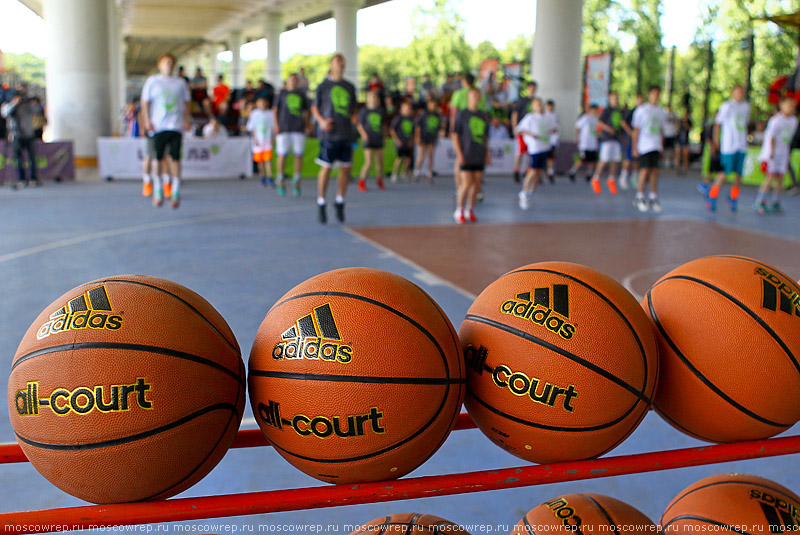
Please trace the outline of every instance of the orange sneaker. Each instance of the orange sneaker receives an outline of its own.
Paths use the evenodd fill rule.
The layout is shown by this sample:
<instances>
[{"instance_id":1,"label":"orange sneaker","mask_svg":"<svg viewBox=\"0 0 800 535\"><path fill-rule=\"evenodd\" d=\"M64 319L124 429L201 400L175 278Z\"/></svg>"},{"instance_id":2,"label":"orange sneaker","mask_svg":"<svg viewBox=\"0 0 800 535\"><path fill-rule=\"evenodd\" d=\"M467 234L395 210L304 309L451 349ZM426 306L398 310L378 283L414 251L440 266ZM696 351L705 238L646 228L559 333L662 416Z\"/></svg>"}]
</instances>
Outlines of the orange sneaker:
<instances>
[{"instance_id":1,"label":"orange sneaker","mask_svg":"<svg viewBox=\"0 0 800 535\"><path fill-rule=\"evenodd\" d=\"M360 179L358 183L358 190L361 192L367 192L367 188L366 183L364 179Z\"/></svg>"},{"instance_id":2,"label":"orange sneaker","mask_svg":"<svg viewBox=\"0 0 800 535\"><path fill-rule=\"evenodd\" d=\"M591 180L591 187L595 194L601 194L602 192L601 186L599 178L595 177L594 176Z\"/></svg>"},{"instance_id":3,"label":"orange sneaker","mask_svg":"<svg viewBox=\"0 0 800 535\"><path fill-rule=\"evenodd\" d=\"M163 188L164 192L164 197L169 198L172 196L172 192L171 181L165 181L164 184Z\"/></svg>"},{"instance_id":4,"label":"orange sneaker","mask_svg":"<svg viewBox=\"0 0 800 535\"><path fill-rule=\"evenodd\" d=\"M153 187L151 182L147 182L143 184L142 196L148 197L152 195L153 191Z\"/></svg>"},{"instance_id":5,"label":"orange sneaker","mask_svg":"<svg viewBox=\"0 0 800 535\"><path fill-rule=\"evenodd\" d=\"M613 195L617 195L618 193L617 185L615 179L611 178L608 178L607 183L608 188L611 194Z\"/></svg>"}]
</instances>

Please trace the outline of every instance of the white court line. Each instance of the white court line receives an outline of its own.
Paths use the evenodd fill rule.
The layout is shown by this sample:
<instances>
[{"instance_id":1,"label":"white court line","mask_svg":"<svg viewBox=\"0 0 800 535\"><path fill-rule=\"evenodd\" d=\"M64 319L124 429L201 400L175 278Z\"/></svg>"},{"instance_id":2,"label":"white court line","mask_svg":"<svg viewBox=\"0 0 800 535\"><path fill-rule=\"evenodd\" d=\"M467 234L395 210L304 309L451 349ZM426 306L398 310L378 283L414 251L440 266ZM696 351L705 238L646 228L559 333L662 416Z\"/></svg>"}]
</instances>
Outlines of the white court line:
<instances>
[{"instance_id":1,"label":"white court line","mask_svg":"<svg viewBox=\"0 0 800 535\"><path fill-rule=\"evenodd\" d=\"M667 264L669 265L652 266L635 271L625 276L621 282L624 287L635 297L637 301L641 301L644 296L635 291L633 287L633 284L635 280L644 275L656 272L664 274L678 267L681 264Z\"/></svg>"}]
</instances>

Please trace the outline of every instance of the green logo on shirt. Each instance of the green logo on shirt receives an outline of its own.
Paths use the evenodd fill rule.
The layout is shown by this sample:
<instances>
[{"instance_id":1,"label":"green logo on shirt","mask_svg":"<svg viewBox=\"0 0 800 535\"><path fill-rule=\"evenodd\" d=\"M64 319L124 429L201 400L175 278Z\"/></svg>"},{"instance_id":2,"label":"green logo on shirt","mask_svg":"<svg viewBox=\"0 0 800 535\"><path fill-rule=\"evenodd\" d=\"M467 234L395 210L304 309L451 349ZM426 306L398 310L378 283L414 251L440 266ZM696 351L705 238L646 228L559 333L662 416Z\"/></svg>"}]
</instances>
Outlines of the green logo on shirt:
<instances>
[{"instance_id":1,"label":"green logo on shirt","mask_svg":"<svg viewBox=\"0 0 800 535\"><path fill-rule=\"evenodd\" d=\"M348 91L339 85L334 85L331 90L330 94L335 113L338 114L348 116L350 115L350 95Z\"/></svg>"},{"instance_id":2,"label":"green logo on shirt","mask_svg":"<svg viewBox=\"0 0 800 535\"><path fill-rule=\"evenodd\" d=\"M613 111L611 115L611 121L612 125L615 130L619 130L621 128L622 120L622 116L621 112L617 111Z\"/></svg>"},{"instance_id":3,"label":"green logo on shirt","mask_svg":"<svg viewBox=\"0 0 800 535\"><path fill-rule=\"evenodd\" d=\"M382 119L380 114L376 112L370 112L367 117L368 123L371 130L375 132L379 132L381 128Z\"/></svg>"},{"instance_id":4,"label":"green logo on shirt","mask_svg":"<svg viewBox=\"0 0 800 535\"><path fill-rule=\"evenodd\" d=\"M781 131L780 138L783 144L790 145L792 141L793 135L792 128L787 126Z\"/></svg>"},{"instance_id":5,"label":"green logo on shirt","mask_svg":"<svg viewBox=\"0 0 800 535\"><path fill-rule=\"evenodd\" d=\"M662 130L662 126L661 122L658 117L650 117L648 121L646 129L650 134L655 135L659 135Z\"/></svg>"},{"instance_id":6,"label":"green logo on shirt","mask_svg":"<svg viewBox=\"0 0 800 535\"><path fill-rule=\"evenodd\" d=\"M165 110L169 113L176 111L177 107L177 95L171 91L165 89L162 94L163 95L164 105Z\"/></svg>"},{"instance_id":7,"label":"green logo on shirt","mask_svg":"<svg viewBox=\"0 0 800 535\"><path fill-rule=\"evenodd\" d=\"M439 130L439 125L440 121L438 116L434 115L430 115L427 119L427 128L428 132L433 133Z\"/></svg>"},{"instance_id":8,"label":"green logo on shirt","mask_svg":"<svg viewBox=\"0 0 800 535\"><path fill-rule=\"evenodd\" d=\"M294 93L288 93L286 97L286 102L287 108L290 114L296 116L301 116L302 98L298 95Z\"/></svg>"},{"instance_id":9,"label":"green logo on shirt","mask_svg":"<svg viewBox=\"0 0 800 535\"><path fill-rule=\"evenodd\" d=\"M486 126L487 128L486 121L481 118L476 116L472 116L469 120L469 127L473 141L478 144L485 145Z\"/></svg>"},{"instance_id":10,"label":"green logo on shirt","mask_svg":"<svg viewBox=\"0 0 800 535\"><path fill-rule=\"evenodd\" d=\"M741 112L736 114L735 119L735 125L737 129L741 132L745 132L747 125L747 114Z\"/></svg>"},{"instance_id":11,"label":"green logo on shirt","mask_svg":"<svg viewBox=\"0 0 800 535\"><path fill-rule=\"evenodd\" d=\"M412 121L408 119L403 119L400 124L401 129L403 133L407 137L411 137L413 132L414 126Z\"/></svg>"}]
</instances>

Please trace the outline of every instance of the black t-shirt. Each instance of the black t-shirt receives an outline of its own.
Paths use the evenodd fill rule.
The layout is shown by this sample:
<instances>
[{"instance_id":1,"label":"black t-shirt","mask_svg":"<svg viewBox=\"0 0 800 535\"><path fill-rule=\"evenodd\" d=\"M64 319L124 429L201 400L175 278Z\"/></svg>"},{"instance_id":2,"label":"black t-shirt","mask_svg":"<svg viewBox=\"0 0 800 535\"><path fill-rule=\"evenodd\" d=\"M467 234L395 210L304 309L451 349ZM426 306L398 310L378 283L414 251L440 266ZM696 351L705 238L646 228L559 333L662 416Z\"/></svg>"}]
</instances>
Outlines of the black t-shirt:
<instances>
[{"instance_id":1,"label":"black t-shirt","mask_svg":"<svg viewBox=\"0 0 800 535\"><path fill-rule=\"evenodd\" d=\"M623 120L632 130L633 115L636 108L631 109L623 109L622 113L623 115ZM631 143L632 139L631 135L626 131L625 131L622 138L626 144Z\"/></svg>"},{"instance_id":2,"label":"black t-shirt","mask_svg":"<svg viewBox=\"0 0 800 535\"><path fill-rule=\"evenodd\" d=\"M291 91L283 89L279 94L276 102L277 120L279 129L283 132L304 132L305 128L305 123L304 112L308 110L308 99L301 91L295 90Z\"/></svg>"},{"instance_id":3,"label":"black t-shirt","mask_svg":"<svg viewBox=\"0 0 800 535\"><path fill-rule=\"evenodd\" d=\"M600 116L599 121L615 129L615 133L613 134L604 129L601 129L600 138L600 142L611 141L622 141L624 131L622 127L623 115L619 108L613 108L609 106L603 110Z\"/></svg>"},{"instance_id":4,"label":"black t-shirt","mask_svg":"<svg viewBox=\"0 0 800 535\"><path fill-rule=\"evenodd\" d=\"M521 120L530 110L530 106L533 99L526 97L520 97L518 100L514 109L517 111L517 121L521 121Z\"/></svg>"},{"instance_id":5,"label":"black t-shirt","mask_svg":"<svg viewBox=\"0 0 800 535\"><path fill-rule=\"evenodd\" d=\"M442 127L442 118L438 113L425 111L418 118L416 122L417 125L420 129L420 135L422 143L427 144L432 144L438 139L440 131Z\"/></svg>"},{"instance_id":6,"label":"black t-shirt","mask_svg":"<svg viewBox=\"0 0 800 535\"><path fill-rule=\"evenodd\" d=\"M361 108L359 111L359 123L367 134L367 144L373 146L383 146L384 142L383 126L384 118L384 113L382 108Z\"/></svg>"},{"instance_id":7,"label":"black t-shirt","mask_svg":"<svg viewBox=\"0 0 800 535\"><path fill-rule=\"evenodd\" d=\"M400 140L402 146L406 147L411 145L413 141L414 129L414 118L410 115L406 116L402 115L396 115L392 121L390 127L391 129Z\"/></svg>"},{"instance_id":8,"label":"black t-shirt","mask_svg":"<svg viewBox=\"0 0 800 535\"><path fill-rule=\"evenodd\" d=\"M459 143L465 160L464 164L468 166L479 166L485 164L487 151L489 117L487 113L479 111L462 110L456 115L453 130L458 136Z\"/></svg>"},{"instance_id":9,"label":"black t-shirt","mask_svg":"<svg viewBox=\"0 0 800 535\"><path fill-rule=\"evenodd\" d=\"M333 119L333 130L327 131L320 129L320 139L328 141L351 141L353 137L353 127L351 118L355 110L356 102L355 88L351 83L345 80L337 81L327 78L317 88L314 104L318 109L323 118Z\"/></svg>"}]
</instances>

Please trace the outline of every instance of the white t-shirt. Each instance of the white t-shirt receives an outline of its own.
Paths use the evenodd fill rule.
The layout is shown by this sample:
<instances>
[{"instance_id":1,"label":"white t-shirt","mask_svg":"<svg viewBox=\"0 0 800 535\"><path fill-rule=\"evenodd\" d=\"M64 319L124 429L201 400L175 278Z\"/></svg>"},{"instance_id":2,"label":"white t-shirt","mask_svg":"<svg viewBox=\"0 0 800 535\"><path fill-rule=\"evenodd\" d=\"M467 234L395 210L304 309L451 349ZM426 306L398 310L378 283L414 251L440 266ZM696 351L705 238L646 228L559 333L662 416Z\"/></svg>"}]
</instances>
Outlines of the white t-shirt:
<instances>
[{"instance_id":1,"label":"white t-shirt","mask_svg":"<svg viewBox=\"0 0 800 535\"><path fill-rule=\"evenodd\" d=\"M214 125L210 122L203 127L202 132L202 137L205 139L224 138L228 138L228 133L225 127L218 124L217 130L218 131L214 132Z\"/></svg>"},{"instance_id":2,"label":"white t-shirt","mask_svg":"<svg viewBox=\"0 0 800 535\"><path fill-rule=\"evenodd\" d=\"M554 111L550 112L545 111L544 114L545 118L550 121L553 126L555 131L550 137L550 142L551 146L557 146L559 141L559 127L560 123L558 114Z\"/></svg>"},{"instance_id":3,"label":"white t-shirt","mask_svg":"<svg viewBox=\"0 0 800 535\"><path fill-rule=\"evenodd\" d=\"M677 115L672 111L666 111L666 120L664 130L664 136L667 138L672 138L677 136L679 127L679 123Z\"/></svg>"},{"instance_id":4,"label":"white t-shirt","mask_svg":"<svg viewBox=\"0 0 800 535\"><path fill-rule=\"evenodd\" d=\"M550 141L554 127L552 121L542 114L535 114L531 112L526 114L518 124L515 134L523 131L534 134L534 137L527 134L522 135L530 154L535 154L547 152L551 149Z\"/></svg>"},{"instance_id":5,"label":"white t-shirt","mask_svg":"<svg viewBox=\"0 0 800 535\"><path fill-rule=\"evenodd\" d=\"M267 109L263 110L255 108L251 111L246 125L246 129L253 133L254 143L261 148L271 148L274 128L275 123L273 109Z\"/></svg>"},{"instance_id":6,"label":"white t-shirt","mask_svg":"<svg viewBox=\"0 0 800 535\"><path fill-rule=\"evenodd\" d=\"M182 132L186 115L186 104L191 100L188 86L183 78L176 76L166 76L159 74L148 77L142 91L142 101L150 104L150 118L155 132L168 131L175 131Z\"/></svg>"},{"instance_id":7,"label":"white t-shirt","mask_svg":"<svg viewBox=\"0 0 800 535\"><path fill-rule=\"evenodd\" d=\"M750 105L748 101L737 102L734 100L727 100L720 108L716 117L715 123L721 125L720 142L720 154L732 154L738 152L746 152L748 147L747 142L747 127L750 115Z\"/></svg>"},{"instance_id":8,"label":"white t-shirt","mask_svg":"<svg viewBox=\"0 0 800 535\"><path fill-rule=\"evenodd\" d=\"M598 117L588 113L584 113L578 120L575 127L580 130L578 149L580 151L597 151L599 147L598 136L597 131Z\"/></svg>"},{"instance_id":9,"label":"white t-shirt","mask_svg":"<svg viewBox=\"0 0 800 535\"><path fill-rule=\"evenodd\" d=\"M646 103L637 107L634 112L631 126L635 129L639 130L637 148L640 155L646 154L652 152L663 152L663 133L667 118L664 109L659 106Z\"/></svg>"},{"instance_id":10,"label":"white t-shirt","mask_svg":"<svg viewBox=\"0 0 800 535\"><path fill-rule=\"evenodd\" d=\"M759 161L767 161L774 158L785 158L791 153L791 143L798 127L798 118L795 116L787 116L782 113L779 113L770 118L766 128ZM772 143L773 139L775 142L774 153L772 147Z\"/></svg>"}]
</instances>

